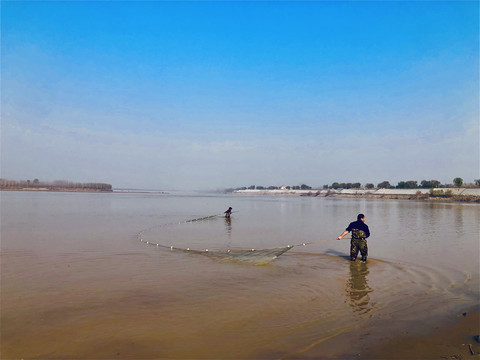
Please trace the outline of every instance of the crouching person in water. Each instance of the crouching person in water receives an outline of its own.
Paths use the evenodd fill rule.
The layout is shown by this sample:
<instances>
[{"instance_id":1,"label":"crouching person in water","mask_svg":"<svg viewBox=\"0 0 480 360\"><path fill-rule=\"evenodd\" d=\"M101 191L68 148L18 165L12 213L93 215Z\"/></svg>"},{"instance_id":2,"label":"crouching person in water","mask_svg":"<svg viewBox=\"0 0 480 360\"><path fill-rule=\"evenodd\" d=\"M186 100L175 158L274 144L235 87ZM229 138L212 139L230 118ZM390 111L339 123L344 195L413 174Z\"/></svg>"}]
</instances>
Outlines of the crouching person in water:
<instances>
[{"instance_id":1,"label":"crouching person in water","mask_svg":"<svg viewBox=\"0 0 480 360\"><path fill-rule=\"evenodd\" d=\"M232 211L232 207L229 207L227 211L224 212L225 216L225 218L230 218Z\"/></svg>"},{"instance_id":2,"label":"crouching person in water","mask_svg":"<svg viewBox=\"0 0 480 360\"><path fill-rule=\"evenodd\" d=\"M341 239L347 234L351 231L352 232L351 237L350 257L351 261L355 261L357 257L359 250L362 256L361 260L366 262L368 253L367 243L366 239L370 236L369 228L365 223L365 215L360 213L357 217L357 221L351 222L344 232L339 236L338 235L337 240Z\"/></svg>"}]
</instances>

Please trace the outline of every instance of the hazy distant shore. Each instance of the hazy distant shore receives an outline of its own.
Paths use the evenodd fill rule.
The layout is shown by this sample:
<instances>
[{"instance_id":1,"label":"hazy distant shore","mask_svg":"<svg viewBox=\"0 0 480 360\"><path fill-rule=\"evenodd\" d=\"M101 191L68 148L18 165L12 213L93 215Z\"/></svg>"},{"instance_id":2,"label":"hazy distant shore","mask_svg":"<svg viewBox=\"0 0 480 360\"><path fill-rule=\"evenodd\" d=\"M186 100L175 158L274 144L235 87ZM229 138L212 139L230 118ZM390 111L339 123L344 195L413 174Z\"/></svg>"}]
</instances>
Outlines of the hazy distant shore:
<instances>
[{"instance_id":1,"label":"hazy distant shore","mask_svg":"<svg viewBox=\"0 0 480 360\"><path fill-rule=\"evenodd\" d=\"M112 192L113 188L111 184L96 182L89 182L85 183L81 182L75 182L63 180L47 181L41 181L36 178L33 180L15 180L0 178L0 191L21 191L66 192Z\"/></svg>"},{"instance_id":2,"label":"hazy distant shore","mask_svg":"<svg viewBox=\"0 0 480 360\"><path fill-rule=\"evenodd\" d=\"M30 188L26 187L28 188L0 188L0 191L30 191L51 192L93 192L110 193L114 191L112 190L93 189L83 188L39 188L35 187L36 188Z\"/></svg>"},{"instance_id":3,"label":"hazy distant shore","mask_svg":"<svg viewBox=\"0 0 480 360\"><path fill-rule=\"evenodd\" d=\"M236 190L233 192L237 194L256 195L300 196L323 197L339 197L362 198L395 199L411 199L416 200L439 201L471 202L480 203L480 188L436 188L434 189L376 189L372 190L354 189L348 189L336 190L332 189L324 190L268 190L254 190L250 189L244 190Z\"/></svg>"}]
</instances>

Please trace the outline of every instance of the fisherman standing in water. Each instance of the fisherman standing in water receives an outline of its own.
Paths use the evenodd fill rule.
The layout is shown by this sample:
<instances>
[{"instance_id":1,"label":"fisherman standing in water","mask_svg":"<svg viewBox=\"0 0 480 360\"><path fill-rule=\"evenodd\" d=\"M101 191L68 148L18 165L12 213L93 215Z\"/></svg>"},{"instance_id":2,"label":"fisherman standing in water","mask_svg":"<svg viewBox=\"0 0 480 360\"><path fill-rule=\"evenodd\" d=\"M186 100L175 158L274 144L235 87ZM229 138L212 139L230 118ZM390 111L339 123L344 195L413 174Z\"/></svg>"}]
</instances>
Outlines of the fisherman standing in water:
<instances>
[{"instance_id":1,"label":"fisherman standing in water","mask_svg":"<svg viewBox=\"0 0 480 360\"><path fill-rule=\"evenodd\" d=\"M351 222L344 232L336 238L339 240L343 238L347 234L351 231L352 232L351 239L350 257L351 261L355 261L357 257L359 250L362 256L361 260L366 263L368 252L367 243L366 239L370 236L369 228L365 223L365 214L358 214L357 221Z\"/></svg>"},{"instance_id":2,"label":"fisherman standing in water","mask_svg":"<svg viewBox=\"0 0 480 360\"><path fill-rule=\"evenodd\" d=\"M230 218L230 216L232 212L232 207L229 207L227 211L224 212L225 216L225 218Z\"/></svg>"}]
</instances>

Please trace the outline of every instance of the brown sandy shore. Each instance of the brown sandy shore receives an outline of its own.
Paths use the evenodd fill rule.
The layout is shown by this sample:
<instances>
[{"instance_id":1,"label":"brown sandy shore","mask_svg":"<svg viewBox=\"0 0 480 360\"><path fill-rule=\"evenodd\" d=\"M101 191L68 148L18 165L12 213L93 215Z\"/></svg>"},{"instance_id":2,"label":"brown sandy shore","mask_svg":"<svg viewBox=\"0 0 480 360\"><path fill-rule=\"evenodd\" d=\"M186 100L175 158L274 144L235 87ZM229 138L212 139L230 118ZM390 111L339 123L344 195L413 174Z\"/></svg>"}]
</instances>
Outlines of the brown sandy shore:
<instances>
[{"instance_id":1,"label":"brown sandy shore","mask_svg":"<svg viewBox=\"0 0 480 360\"><path fill-rule=\"evenodd\" d=\"M474 307L466 310L462 313L453 315L449 318L441 323L439 323L431 333L419 336L410 336L407 334L393 338L386 338L376 345L369 347L367 346L357 358L362 359L449 359L453 360L468 359L480 359L480 344L478 338L480 331L480 304Z\"/></svg>"}]
</instances>

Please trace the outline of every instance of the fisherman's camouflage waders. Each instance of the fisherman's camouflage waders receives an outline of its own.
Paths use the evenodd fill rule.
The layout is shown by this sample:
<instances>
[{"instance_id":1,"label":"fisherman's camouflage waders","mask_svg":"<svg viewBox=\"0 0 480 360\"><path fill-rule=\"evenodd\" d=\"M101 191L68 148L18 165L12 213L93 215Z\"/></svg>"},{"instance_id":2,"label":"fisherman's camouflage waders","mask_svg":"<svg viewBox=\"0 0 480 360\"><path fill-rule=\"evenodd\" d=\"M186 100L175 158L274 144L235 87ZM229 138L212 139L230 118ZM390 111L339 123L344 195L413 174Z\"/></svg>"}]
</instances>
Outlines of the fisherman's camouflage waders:
<instances>
[{"instance_id":1,"label":"fisherman's camouflage waders","mask_svg":"<svg viewBox=\"0 0 480 360\"><path fill-rule=\"evenodd\" d=\"M365 232L363 230L353 229L352 230L350 255L350 257L352 261L356 260L359 250L362 256L362 260L366 258L368 254L368 250Z\"/></svg>"}]
</instances>

